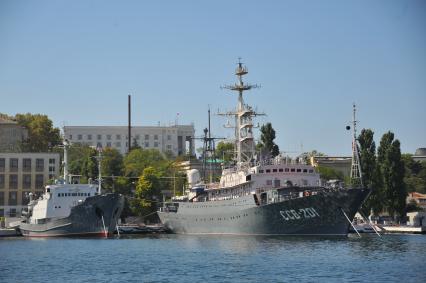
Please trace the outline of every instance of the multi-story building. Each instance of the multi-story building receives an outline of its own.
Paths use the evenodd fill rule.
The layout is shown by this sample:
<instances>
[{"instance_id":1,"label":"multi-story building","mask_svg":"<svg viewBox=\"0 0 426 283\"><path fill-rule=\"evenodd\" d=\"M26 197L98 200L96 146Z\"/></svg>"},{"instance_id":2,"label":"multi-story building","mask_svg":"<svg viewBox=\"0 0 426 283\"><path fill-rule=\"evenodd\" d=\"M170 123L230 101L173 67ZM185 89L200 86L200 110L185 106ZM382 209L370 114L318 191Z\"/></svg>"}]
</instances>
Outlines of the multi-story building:
<instances>
[{"instance_id":1,"label":"multi-story building","mask_svg":"<svg viewBox=\"0 0 426 283\"><path fill-rule=\"evenodd\" d=\"M20 126L17 122L0 117L0 152L15 152L19 151L20 144L28 138L28 130L25 128Z\"/></svg>"},{"instance_id":2,"label":"multi-story building","mask_svg":"<svg viewBox=\"0 0 426 283\"><path fill-rule=\"evenodd\" d=\"M44 191L44 187L50 179L58 178L60 170L60 157L58 153L0 153L0 217L14 217L19 215L23 207L26 206L29 200L28 195L30 192L39 196Z\"/></svg>"},{"instance_id":3,"label":"multi-story building","mask_svg":"<svg viewBox=\"0 0 426 283\"><path fill-rule=\"evenodd\" d=\"M187 153L195 154L194 143L194 138L195 130L193 125L177 125L175 126L133 126L131 129L131 146L135 141L141 148L152 149L157 149L163 153L170 152L175 156ZM64 129L66 138L72 143L80 143L98 147L109 147L117 149L123 154L128 151L128 130L127 126L65 126Z\"/></svg>"}]
</instances>

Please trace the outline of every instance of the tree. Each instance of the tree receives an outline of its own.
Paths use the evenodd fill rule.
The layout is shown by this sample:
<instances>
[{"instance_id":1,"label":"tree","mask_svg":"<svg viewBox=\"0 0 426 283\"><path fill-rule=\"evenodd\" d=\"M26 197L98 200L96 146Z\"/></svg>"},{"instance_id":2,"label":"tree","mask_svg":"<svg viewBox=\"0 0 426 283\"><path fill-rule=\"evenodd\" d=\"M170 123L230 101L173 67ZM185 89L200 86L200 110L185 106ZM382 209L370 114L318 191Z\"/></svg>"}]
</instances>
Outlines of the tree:
<instances>
[{"instance_id":1,"label":"tree","mask_svg":"<svg viewBox=\"0 0 426 283\"><path fill-rule=\"evenodd\" d=\"M58 128L54 128L52 122L47 115L37 114L32 114L28 113L26 114L16 114L16 120L19 125L24 127L28 129L28 139L24 141L22 147L22 151L33 152L47 152L52 147L61 144L60 130Z\"/></svg>"},{"instance_id":2,"label":"tree","mask_svg":"<svg viewBox=\"0 0 426 283\"><path fill-rule=\"evenodd\" d=\"M394 139L394 134L389 131L383 135L378 150L378 160L380 164L380 169L382 176L383 186L383 190L385 198L385 207L391 216L397 215L401 217L404 215L406 206L406 198L407 194L404 182L404 176L405 170L403 161L401 157L400 144L399 140Z\"/></svg>"},{"instance_id":3,"label":"tree","mask_svg":"<svg viewBox=\"0 0 426 283\"><path fill-rule=\"evenodd\" d=\"M160 185L158 173L153 167L149 166L143 170L142 174L139 178L136 188L135 198L133 200L131 205L134 213L140 216L143 216L156 211L157 208L156 203L160 198Z\"/></svg>"},{"instance_id":4,"label":"tree","mask_svg":"<svg viewBox=\"0 0 426 283\"><path fill-rule=\"evenodd\" d=\"M136 138L133 138L133 142L131 148L132 149L140 149L141 148L139 144L138 143Z\"/></svg>"},{"instance_id":5,"label":"tree","mask_svg":"<svg viewBox=\"0 0 426 283\"><path fill-rule=\"evenodd\" d=\"M157 150L153 149L142 149L138 148L140 149L135 149L125 156L124 161L124 172L125 176L134 177L140 176L143 172L144 169L150 166L155 168L166 167L167 161L162 153Z\"/></svg>"},{"instance_id":6,"label":"tree","mask_svg":"<svg viewBox=\"0 0 426 283\"><path fill-rule=\"evenodd\" d=\"M271 123L268 123L264 125L263 124L260 130L261 132L261 141L258 145L262 152L269 156L274 157L278 155L279 153L279 146L274 143L275 135L275 131L272 126Z\"/></svg>"},{"instance_id":7,"label":"tree","mask_svg":"<svg viewBox=\"0 0 426 283\"><path fill-rule=\"evenodd\" d=\"M117 191L116 178L112 176L121 176L123 172L123 158L121 154L118 150L113 148L108 147L103 150L102 155L101 169L103 178L103 188L112 191Z\"/></svg>"},{"instance_id":8,"label":"tree","mask_svg":"<svg viewBox=\"0 0 426 283\"><path fill-rule=\"evenodd\" d=\"M404 182L406 186L408 192L413 192L426 193L426 162L414 161L411 154L403 154L402 156L405 166L405 173Z\"/></svg>"},{"instance_id":9,"label":"tree","mask_svg":"<svg viewBox=\"0 0 426 283\"><path fill-rule=\"evenodd\" d=\"M317 169L321 177L321 179L328 181L331 180L343 180L344 178L344 176L342 172L329 167L321 166L317 166Z\"/></svg>"},{"instance_id":10,"label":"tree","mask_svg":"<svg viewBox=\"0 0 426 283\"><path fill-rule=\"evenodd\" d=\"M362 129L361 133L358 137L358 141L360 145L360 159L362 175L363 185L372 190L370 195L368 199L364 202L362 209L365 215L369 215L372 210L375 215L380 213L383 209L383 201L384 195L382 189L380 171L377 166L376 157L376 148L374 140L374 132L370 129Z\"/></svg>"},{"instance_id":11,"label":"tree","mask_svg":"<svg viewBox=\"0 0 426 283\"><path fill-rule=\"evenodd\" d=\"M93 148L87 145L76 143L77 144L72 144L69 148L68 152L69 172L72 175L81 175L80 182L84 183L88 182L88 179L98 179L98 165L96 160L96 156L98 155L97 151Z\"/></svg>"},{"instance_id":12,"label":"tree","mask_svg":"<svg viewBox=\"0 0 426 283\"><path fill-rule=\"evenodd\" d=\"M222 141L218 143L216 147L216 152L215 154L217 158L222 159L226 163L230 162L233 160L235 148L234 150L234 144L230 142L224 142Z\"/></svg>"}]
</instances>

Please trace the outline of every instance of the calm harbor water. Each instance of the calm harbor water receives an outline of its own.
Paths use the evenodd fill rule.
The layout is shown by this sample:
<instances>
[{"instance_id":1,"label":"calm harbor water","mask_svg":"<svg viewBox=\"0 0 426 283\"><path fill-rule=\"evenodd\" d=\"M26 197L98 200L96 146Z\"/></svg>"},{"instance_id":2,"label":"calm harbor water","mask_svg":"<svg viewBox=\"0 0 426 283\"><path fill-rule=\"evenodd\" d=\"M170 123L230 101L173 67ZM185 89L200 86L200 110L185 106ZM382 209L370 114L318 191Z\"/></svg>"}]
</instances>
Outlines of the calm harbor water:
<instances>
[{"instance_id":1,"label":"calm harbor water","mask_svg":"<svg viewBox=\"0 0 426 283\"><path fill-rule=\"evenodd\" d=\"M381 238L374 235L365 235L360 239L352 235L348 238L305 238L271 237L203 236L160 235L156 236L130 237L116 239L28 239L20 238L0 239L0 282L203 282L378 282L426 282L426 235L386 235Z\"/></svg>"}]
</instances>

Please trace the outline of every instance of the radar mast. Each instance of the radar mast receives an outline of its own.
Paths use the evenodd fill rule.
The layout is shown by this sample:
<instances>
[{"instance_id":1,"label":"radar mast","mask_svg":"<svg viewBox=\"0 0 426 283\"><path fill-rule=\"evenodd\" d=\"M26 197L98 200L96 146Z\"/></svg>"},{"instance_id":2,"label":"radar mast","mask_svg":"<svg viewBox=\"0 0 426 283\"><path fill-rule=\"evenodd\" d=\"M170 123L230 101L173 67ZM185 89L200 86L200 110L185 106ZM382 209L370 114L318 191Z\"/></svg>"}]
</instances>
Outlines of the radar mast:
<instances>
[{"instance_id":1,"label":"radar mast","mask_svg":"<svg viewBox=\"0 0 426 283\"><path fill-rule=\"evenodd\" d=\"M254 159L255 151L255 144L253 134L253 117L263 115L263 113L258 113L250 106L244 103L243 93L245 91L260 87L260 85L244 83L243 78L244 75L248 74L248 69L243 64L240 57L235 72L238 79L238 82L232 85L226 85L221 88L228 89L238 93L238 103L235 111L232 111L224 113L218 113L218 115L225 116L232 116L235 120L235 140L236 156L237 166L241 166L249 163Z\"/></svg>"}]
</instances>

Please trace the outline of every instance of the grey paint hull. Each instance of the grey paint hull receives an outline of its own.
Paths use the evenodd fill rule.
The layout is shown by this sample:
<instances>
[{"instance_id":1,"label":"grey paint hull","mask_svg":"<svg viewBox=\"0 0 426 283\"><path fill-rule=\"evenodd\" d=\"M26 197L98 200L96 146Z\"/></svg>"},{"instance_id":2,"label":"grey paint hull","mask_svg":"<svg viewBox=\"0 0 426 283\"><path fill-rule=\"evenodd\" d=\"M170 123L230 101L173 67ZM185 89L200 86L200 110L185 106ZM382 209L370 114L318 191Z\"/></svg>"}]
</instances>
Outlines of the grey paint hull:
<instances>
[{"instance_id":1,"label":"grey paint hull","mask_svg":"<svg viewBox=\"0 0 426 283\"><path fill-rule=\"evenodd\" d=\"M259 235L335 235L344 236L348 234L350 224L344 215L342 209L351 220L369 193L369 189L351 189L335 191L323 192L313 195L258 206L250 195L231 200L202 202L185 202L179 203L178 212L157 212L164 225L174 233L191 234L236 234Z\"/></svg>"},{"instance_id":2,"label":"grey paint hull","mask_svg":"<svg viewBox=\"0 0 426 283\"><path fill-rule=\"evenodd\" d=\"M71 236L104 236L111 235L114 231L124 205L124 196L117 194L106 194L87 198L84 202L72 208L69 216L64 218L54 218L46 219L45 223L37 224L32 224L22 221L19 227L23 236L38 237Z\"/></svg>"}]
</instances>

